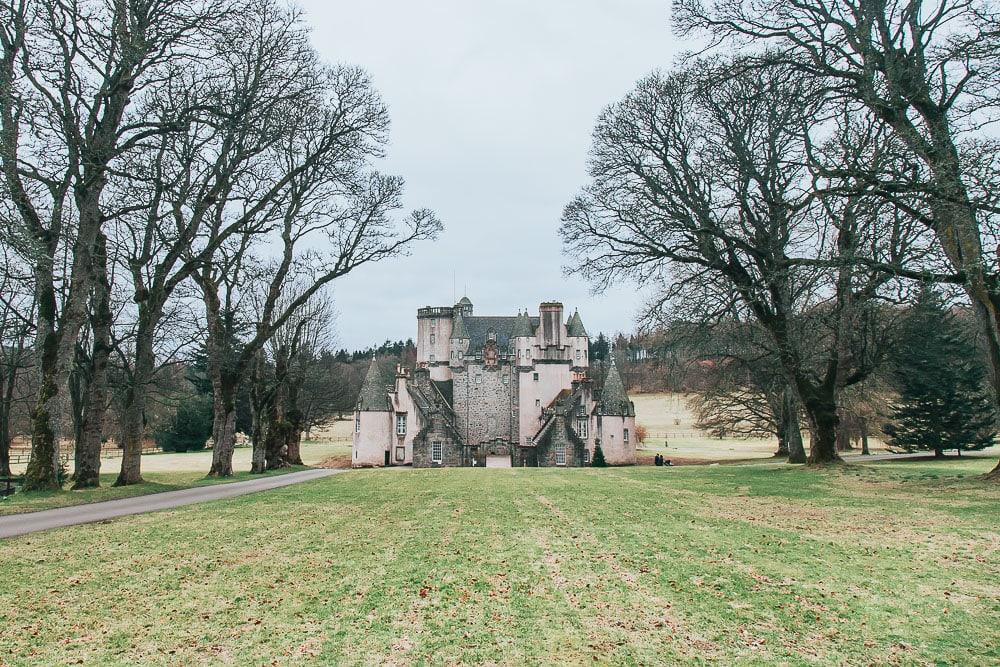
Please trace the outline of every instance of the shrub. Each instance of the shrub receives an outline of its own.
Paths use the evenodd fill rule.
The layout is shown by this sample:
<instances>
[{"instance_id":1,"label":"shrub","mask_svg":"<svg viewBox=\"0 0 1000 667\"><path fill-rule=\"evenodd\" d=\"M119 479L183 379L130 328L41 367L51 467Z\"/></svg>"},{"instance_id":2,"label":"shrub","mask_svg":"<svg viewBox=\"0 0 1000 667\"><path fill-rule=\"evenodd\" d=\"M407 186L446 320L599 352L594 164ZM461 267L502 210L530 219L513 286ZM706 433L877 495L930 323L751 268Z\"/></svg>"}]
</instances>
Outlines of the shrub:
<instances>
[{"instance_id":1,"label":"shrub","mask_svg":"<svg viewBox=\"0 0 1000 667\"><path fill-rule=\"evenodd\" d=\"M164 430L156 432L155 437L156 442L164 451L177 452L184 452L204 449L212 431L212 403L210 397L197 395L184 398L179 404L173 417Z\"/></svg>"},{"instance_id":2,"label":"shrub","mask_svg":"<svg viewBox=\"0 0 1000 667\"><path fill-rule=\"evenodd\" d=\"M647 428L643 425L637 424L634 429L634 436L638 444L644 444L646 439L648 436L648 432Z\"/></svg>"},{"instance_id":3,"label":"shrub","mask_svg":"<svg viewBox=\"0 0 1000 667\"><path fill-rule=\"evenodd\" d=\"M592 463L591 465L594 467L607 467L607 463L604 456L600 443L597 443L595 447Z\"/></svg>"}]
</instances>

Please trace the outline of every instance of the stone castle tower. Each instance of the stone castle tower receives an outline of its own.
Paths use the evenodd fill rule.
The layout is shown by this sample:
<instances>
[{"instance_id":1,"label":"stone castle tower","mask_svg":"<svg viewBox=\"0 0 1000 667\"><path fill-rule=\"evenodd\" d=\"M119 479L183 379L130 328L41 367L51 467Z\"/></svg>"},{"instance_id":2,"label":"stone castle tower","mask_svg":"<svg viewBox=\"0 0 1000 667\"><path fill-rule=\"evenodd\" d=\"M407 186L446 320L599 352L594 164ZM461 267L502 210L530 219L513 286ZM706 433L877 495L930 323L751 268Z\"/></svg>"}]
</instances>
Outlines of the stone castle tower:
<instances>
[{"instance_id":1,"label":"stone castle tower","mask_svg":"<svg viewBox=\"0 0 1000 667\"><path fill-rule=\"evenodd\" d=\"M635 463L635 413L617 369L612 365L607 372L602 393L596 396L590 379L589 336L577 311L566 320L561 302L540 303L537 317L521 311L515 316L476 316L472 302L465 297L452 307L424 307L417 311L417 358L415 371L398 368L394 379L385 378L374 361L363 384L355 416L354 466L406 465L423 466L587 466L598 443L610 464Z\"/></svg>"}]
</instances>

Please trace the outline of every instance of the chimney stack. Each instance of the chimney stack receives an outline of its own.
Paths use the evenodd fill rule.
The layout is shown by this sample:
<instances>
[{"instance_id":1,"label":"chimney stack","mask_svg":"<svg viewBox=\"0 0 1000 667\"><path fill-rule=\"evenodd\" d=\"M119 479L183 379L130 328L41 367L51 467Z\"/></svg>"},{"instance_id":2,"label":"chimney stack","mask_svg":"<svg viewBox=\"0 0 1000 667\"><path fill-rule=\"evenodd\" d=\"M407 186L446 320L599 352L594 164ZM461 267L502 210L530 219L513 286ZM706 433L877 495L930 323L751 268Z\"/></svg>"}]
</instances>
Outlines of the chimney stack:
<instances>
[{"instance_id":1,"label":"chimney stack","mask_svg":"<svg viewBox=\"0 0 1000 667\"><path fill-rule=\"evenodd\" d=\"M542 339L544 347L559 347L561 344L561 334L563 315L563 304L559 302L545 302L540 304L539 308L542 331Z\"/></svg>"}]
</instances>

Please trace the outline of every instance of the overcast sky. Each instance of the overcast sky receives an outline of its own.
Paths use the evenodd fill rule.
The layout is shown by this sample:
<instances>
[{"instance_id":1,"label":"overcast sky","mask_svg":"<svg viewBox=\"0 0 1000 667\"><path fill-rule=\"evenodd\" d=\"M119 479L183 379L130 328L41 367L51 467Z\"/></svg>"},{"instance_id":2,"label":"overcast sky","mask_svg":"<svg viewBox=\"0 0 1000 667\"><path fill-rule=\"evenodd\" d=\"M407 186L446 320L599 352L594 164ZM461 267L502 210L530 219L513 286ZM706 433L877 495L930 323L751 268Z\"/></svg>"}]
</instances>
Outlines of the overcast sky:
<instances>
[{"instance_id":1,"label":"overcast sky","mask_svg":"<svg viewBox=\"0 0 1000 667\"><path fill-rule=\"evenodd\" d=\"M602 108L626 94L638 79L656 68L668 68L682 48L669 28L669 3L665 0L365 0L300 0L318 50L328 61L364 66L389 107L392 124L388 159L379 168L405 177L407 206L434 209L446 228L438 241L414 246L410 258L362 268L336 283L338 345L357 350L386 339L404 339L415 335L415 310L423 305L449 305L466 293L474 303L477 314L513 314L524 306L535 312L540 301L561 300L570 312L577 307L590 334L631 330L643 295L631 285L595 297L587 284L563 276L564 257L558 235L562 208L586 182L586 161L592 128Z\"/></svg>"}]
</instances>

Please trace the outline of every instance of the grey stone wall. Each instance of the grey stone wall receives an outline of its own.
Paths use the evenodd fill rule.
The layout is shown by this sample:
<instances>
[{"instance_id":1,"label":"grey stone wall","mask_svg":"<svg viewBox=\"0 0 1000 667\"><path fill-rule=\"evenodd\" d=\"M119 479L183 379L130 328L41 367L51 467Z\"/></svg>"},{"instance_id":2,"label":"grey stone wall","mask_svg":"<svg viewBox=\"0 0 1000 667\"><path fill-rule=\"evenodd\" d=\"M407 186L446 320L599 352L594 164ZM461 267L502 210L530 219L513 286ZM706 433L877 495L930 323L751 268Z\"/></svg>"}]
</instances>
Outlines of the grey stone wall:
<instances>
[{"instance_id":1,"label":"grey stone wall","mask_svg":"<svg viewBox=\"0 0 1000 667\"><path fill-rule=\"evenodd\" d=\"M540 467L557 467L555 449L558 444L564 445L566 449L566 458L565 467L582 467L586 465L584 457L585 443L579 438L570 432L565 418L561 416L556 416L556 422L552 426L550 433L535 448L534 463Z\"/></svg>"},{"instance_id":2,"label":"grey stone wall","mask_svg":"<svg viewBox=\"0 0 1000 667\"><path fill-rule=\"evenodd\" d=\"M413 467L455 467L471 465L471 458L467 451L457 439L451 411L432 385L429 370L421 367L413 373L413 383L420 392L431 401L432 405L426 408L422 414L425 423L422 429L415 437L413 443ZM433 445L436 441L442 444L442 462L433 462Z\"/></svg>"},{"instance_id":3,"label":"grey stone wall","mask_svg":"<svg viewBox=\"0 0 1000 667\"><path fill-rule=\"evenodd\" d=\"M464 448L454 440L449 429L445 426L441 416L437 413L429 420L430 424L418 434L413 443L413 467L459 467L469 465L466 461L467 457L464 453ZM440 463L432 461L433 443L439 441L442 445L442 460Z\"/></svg>"},{"instance_id":4,"label":"grey stone wall","mask_svg":"<svg viewBox=\"0 0 1000 667\"><path fill-rule=\"evenodd\" d=\"M516 377L510 364L502 363L495 367L489 368L480 363L467 363L466 369L454 372L454 405L456 425L464 441L469 445L498 441L511 442L518 436L513 426L512 413L515 406Z\"/></svg>"}]
</instances>

